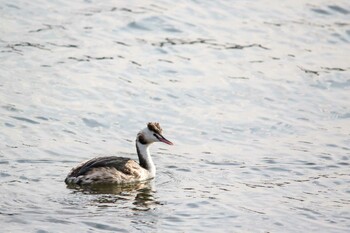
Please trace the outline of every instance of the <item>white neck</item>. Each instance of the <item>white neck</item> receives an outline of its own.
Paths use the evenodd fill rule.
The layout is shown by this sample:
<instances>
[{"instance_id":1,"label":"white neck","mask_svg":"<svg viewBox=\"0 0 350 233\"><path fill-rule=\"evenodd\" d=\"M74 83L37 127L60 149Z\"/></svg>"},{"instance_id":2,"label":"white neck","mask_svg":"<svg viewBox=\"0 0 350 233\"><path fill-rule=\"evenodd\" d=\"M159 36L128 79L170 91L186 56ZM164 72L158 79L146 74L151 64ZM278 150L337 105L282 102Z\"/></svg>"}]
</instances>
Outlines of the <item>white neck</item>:
<instances>
[{"instance_id":1,"label":"white neck","mask_svg":"<svg viewBox=\"0 0 350 233\"><path fill-rule=\"evenodd\" d=\"M151 144L143 144L136 140L136 145L137 153L139 158L139 162L142 167L149 171L152 177L154 177L156 173L156 168L151 157L149 150L149 145Z\"/></svg>"}]
</instances>

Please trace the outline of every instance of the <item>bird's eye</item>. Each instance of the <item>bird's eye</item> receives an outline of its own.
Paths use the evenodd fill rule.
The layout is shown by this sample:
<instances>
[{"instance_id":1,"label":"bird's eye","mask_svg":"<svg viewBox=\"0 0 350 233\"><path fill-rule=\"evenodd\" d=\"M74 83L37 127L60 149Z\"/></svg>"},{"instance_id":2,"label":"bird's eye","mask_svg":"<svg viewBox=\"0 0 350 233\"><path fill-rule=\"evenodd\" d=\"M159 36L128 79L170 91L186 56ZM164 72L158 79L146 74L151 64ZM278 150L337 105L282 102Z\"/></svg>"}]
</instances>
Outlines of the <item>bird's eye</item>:
<instances>
[{"instance_id":1,"label":"bird's eye","mask_svg":"<svg viewBox=\"0 0 350 233\"><path fill-rule=\"evenodd\" d=\"M159 136L158 135L154 133L153 135L158 139L159 139Z\"/></svg>"}]
</instances>

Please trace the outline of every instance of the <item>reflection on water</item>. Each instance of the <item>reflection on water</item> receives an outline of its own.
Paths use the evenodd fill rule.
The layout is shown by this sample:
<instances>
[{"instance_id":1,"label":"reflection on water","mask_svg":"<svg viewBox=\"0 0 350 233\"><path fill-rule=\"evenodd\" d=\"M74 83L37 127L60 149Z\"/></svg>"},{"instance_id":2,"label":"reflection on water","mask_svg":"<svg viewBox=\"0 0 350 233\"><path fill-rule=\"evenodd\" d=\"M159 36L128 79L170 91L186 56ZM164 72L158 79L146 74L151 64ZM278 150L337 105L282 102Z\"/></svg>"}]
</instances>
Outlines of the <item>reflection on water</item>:
<instances>
[{"instance_id":1,"label":"reflection on water","mask_svg":"<svg viewBox=\"0 0 350 233\"><path fill-rule=\"evenodd\" d=\"M130 184L126 185L108 185L104 184L94 185L79 186L70 184L71 185L67 185L67 188L74 190L74 193L82 193L86 195L94 195L95 199L90 203L101 207L112 206L110 205L118 206L122 202L131 202L134 206L133 210L144 211L149 210L155 206L161 203L157 202L153 194L155 193L154 184L153 180L147 182Z\"/></svg>"},{"instance_id":2,"label":"reflection on water","mask_svg":"<svg viewBox=\"0 0 350 233\"><path fill-rule=\"evenodd\" d=\"M349 127L350 113L349 78L350 6L348 1L340 0L335 3L299 1L220 1L129 1L125 3L113 1L48 1L34 0L28 4L23 1L0 2L0 140L0 197L0 216L3 232L85 232L251 232L347 232L350 227L349 173L350 155ZM153 182L131 186L66 187L64 177L77 162L97 156L115 155L137 159L134 141L137 133L148 121L159 121L175 144L171 149L156 145L150 149L157 167L157 176Z\"/></svg>"},{"instance_id":3,"label":"reflection on water","mask_svg":"<svg viewBox=\"0 0 350 233\"><path fill-rule=\"evenodd\" d=\"M129 184L122 184L124 185L116 184L103 184L85 185L81 185L69 184L68 183L67 188L87 194L118 194L124 192L128 192L142 190L153 190L154 186L153 182L152 181L149 181L145 182L140 182Z\"/></svg>"}]
</instances>

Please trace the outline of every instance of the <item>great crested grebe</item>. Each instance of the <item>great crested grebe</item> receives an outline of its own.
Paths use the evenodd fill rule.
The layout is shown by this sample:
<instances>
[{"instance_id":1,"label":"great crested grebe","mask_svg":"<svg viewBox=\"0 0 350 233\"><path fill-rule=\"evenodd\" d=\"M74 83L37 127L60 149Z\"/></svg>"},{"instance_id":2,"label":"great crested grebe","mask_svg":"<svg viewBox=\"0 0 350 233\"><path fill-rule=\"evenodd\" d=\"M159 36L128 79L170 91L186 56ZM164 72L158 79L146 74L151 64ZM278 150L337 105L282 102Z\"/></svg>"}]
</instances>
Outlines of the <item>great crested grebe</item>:
<instances>
[{"instance_id":1,"label":"great crested grebe","mask_svg":"<svg viewBox=\"0 0 350 233\"><path fill-rule=\"evenodd\" d=\"M105 183L124 184L147 180L155 177L156 169L149 151L149 146L154 142L162 142L172 146L174 144L162 136L162 130L159 123L148 123L146 128L142 130L137 134L136 143L136 148L139 160L139 163L131 159L127 158L114 156L102 157L98 157L84 162L72 169L65 179L66 184L101 184Z\"/></svg>"}]
</instances>

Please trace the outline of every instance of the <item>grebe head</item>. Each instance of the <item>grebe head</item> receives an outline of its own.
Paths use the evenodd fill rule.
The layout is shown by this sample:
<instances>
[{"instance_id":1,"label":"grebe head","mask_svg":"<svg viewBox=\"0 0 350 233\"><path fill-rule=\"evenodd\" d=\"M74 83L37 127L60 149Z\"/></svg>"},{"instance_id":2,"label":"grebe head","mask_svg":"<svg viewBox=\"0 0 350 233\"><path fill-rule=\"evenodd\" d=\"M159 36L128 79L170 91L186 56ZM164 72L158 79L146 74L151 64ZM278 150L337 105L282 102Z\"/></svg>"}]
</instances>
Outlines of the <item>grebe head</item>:
<instances>
[{"instance_id":1,"label":"grebe head","mask_svg":"<svg viewBox=\"0 0 350 233\"><path fill-rule=\"evenodd\" d=\"M150 144L154 142L161 142L165 143L169 145L173 145L173 143L165 138L162 134L162 129L159 124L160 123L151 122L149 123L148 123L146 128L140 131L137 136L137 141L141 143L142 144Z\"/></svg>"}]
</instances>

